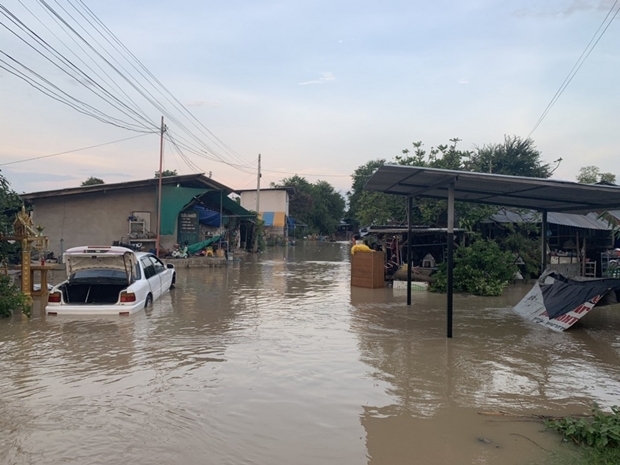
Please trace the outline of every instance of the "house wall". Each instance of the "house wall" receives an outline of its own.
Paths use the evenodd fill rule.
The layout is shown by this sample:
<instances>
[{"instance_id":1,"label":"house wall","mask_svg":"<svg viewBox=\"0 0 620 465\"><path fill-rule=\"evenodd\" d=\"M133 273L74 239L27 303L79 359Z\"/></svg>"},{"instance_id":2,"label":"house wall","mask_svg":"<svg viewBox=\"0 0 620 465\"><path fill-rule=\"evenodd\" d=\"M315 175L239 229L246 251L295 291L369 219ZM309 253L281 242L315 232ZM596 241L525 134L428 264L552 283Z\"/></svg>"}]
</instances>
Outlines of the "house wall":
<instances>
[{"instance_id":1,"label":"house wall","mask_svg":"<svg viewBox=\"0 0 620 465\"><path fill-rule=\"evenodd\" d=\"M289 214L289 209L288 194L286 190L260 190L260 202L259 207L261 212L284 212L287 217ZM249 210L254 211L256 210L256 191L245 191L240 193L241 203L240 201L241 206Z\"/></svg>"},{"instance_id":2,"label":"house wall","mask_svg":"<svg viewBox=\"0 0 620 465\"><path fill-rule=\"evenodd\" d=\"M112 245L112 241L128 241L129 226L128 219L132 212L141 211L151 213L151 230L155 233L157 222L156 192L153 188L145 187L103 192L97 192L37 199L33 201L33 223L45 228L43 232L49 239L49 250L59 257L62 250L83 245ZM161 237L161 248L172 248L176 237L176 230L174 235ZM142 242L145 249L155 248L155 241L146 241L142 239L135 242Z\"/></svg>"},{"instance_id":3,"label":"house wall","mask_svg":"<svg viewBox=\"0 0 620 465\"><path fill-rule=\"evenodd\" d=\"M261 217L267 212L280 213L284 213L284 225L280 226L265 226L265 236L287 236L286 219L289 214L289 196L287 190L275 190L267 189L260 191L260 201L259 206ZM256 211L256 191L245 191L240 193L240 202L241 206L249 210Z\"/></svg>"}]
</instances>

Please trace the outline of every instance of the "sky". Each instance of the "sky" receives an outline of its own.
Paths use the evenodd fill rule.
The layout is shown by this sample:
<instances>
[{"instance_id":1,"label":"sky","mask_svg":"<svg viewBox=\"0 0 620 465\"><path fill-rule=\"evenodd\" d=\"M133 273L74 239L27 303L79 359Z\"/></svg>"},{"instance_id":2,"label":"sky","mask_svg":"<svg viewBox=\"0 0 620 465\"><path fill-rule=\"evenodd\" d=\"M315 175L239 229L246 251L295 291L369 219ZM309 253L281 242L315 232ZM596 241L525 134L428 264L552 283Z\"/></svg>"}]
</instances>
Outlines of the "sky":
<instances>
[{"instance_id":1,"label":"sky","mask_svg":"<svg viewBox=\"0 0 620 465\"><path fill-rule=\"evenodd\" d=\"M74 79L48 60L51 52L39 53L16 35L17 26L0 13L0 58L13 66L16 59L72 97L127 123L128 118L92 93L96 81L121 103L140 112L139 125L147 134L101 122L39 92L7 70L0 68L0 171L18 193L76 187L92 175L109 183L151 178L159 168L160 139L157 131L163 112L168 133L187 148L178 152L168 139L164 145L164 168L183 174L203 172L234 189L256 188L258 153L261 157L261 188L297 174L311 182L324 179L344 194L350 189L352 172L372 159L391 160L418 140L428 149L457 137L462 150L502 142L505 135L528 136L612 7L620 8L617 0L548 0L378 1L354 0L240 1L46 0L86 41L68 33L38 0L5 0L3 6L92 79ZM574 181L581 167L593 165L620 178L617 148L620 56L620 17L616 17L531 137L546 163L563 158L552 178ZM82 1L171 94L156 93L145 73L130 67L122 48L114 49L77 13ZM124 141L55 156L48 156L132 137ZM127 81L88 46L87 42L126 77Z\"/></svg>"}]
</instances>

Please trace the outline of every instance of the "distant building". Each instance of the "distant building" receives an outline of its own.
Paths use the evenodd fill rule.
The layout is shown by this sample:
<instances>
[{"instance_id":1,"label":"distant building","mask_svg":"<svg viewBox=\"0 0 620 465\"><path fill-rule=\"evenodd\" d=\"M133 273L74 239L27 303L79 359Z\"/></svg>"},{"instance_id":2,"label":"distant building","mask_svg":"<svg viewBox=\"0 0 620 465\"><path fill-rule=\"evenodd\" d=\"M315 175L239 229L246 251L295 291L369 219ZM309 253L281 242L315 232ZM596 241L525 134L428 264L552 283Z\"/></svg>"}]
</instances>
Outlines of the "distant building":
<instances>
[{"instance_id":1,"label":"distant building","mask_svg":"<svg viewBox=\"0 0 620 465\"><path fill-rule=\"evenodd\" d=\"M146 250L155 248L157 232L158 194L158 178L110 184L104 184L22 194L22 199L33 208L33 221L44 228L44 233L49 239L49 250L58 256L71 247L83 245L111 245L115 242L129 245ZM160 231L160 248L170 250L178 243L195 243L205 240L206 236L222 231L233 246L243 241L239 237L243 231L251 231L255 216L228 197L232 189L201 174L166 177L162 178L162 201ZM246 228L240 227L245 222Z\"/></svg>"},{"instance_id":2,"label":"distant building","mask_svg":"<svg viewBox=\"0 0 620 465\"><path fill-rule=\"evenodd\" d=\"M294 188L290 187L284 188L269 188L260 190L259 205L259 216L265 223L265 233L267 237L288 237L288 223L290 198L295 192ZM256 211L257 203L257 189L251 190L240 190L236 191L240 196L240 205L247 210Z\"/></svg>"}]
</instances>

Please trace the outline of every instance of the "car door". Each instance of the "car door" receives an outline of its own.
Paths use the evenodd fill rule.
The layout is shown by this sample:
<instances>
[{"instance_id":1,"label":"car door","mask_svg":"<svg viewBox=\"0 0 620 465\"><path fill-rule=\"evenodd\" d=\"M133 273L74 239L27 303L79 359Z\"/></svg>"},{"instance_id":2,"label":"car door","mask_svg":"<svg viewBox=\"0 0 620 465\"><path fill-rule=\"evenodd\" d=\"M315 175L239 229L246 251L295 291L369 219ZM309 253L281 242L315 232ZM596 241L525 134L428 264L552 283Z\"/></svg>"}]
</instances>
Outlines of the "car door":
<instances>
[{"instance_id":1,"label":"car door","mask_svg":"<svg viewBox=\"0 0 620 465\"><path fill-rule=\"evenodd\" d=\"M172 283L172 277L173 273L172 270L168 269L165 265L160 259L155 256L150 256L150 257L154 264L156 273L160 276L161 286L161 292L162 294L169 289Z\"/></svg>"},{"instance_id":2,"label":"car door","mask_svg":"<svg viewBox=\"0 0 620 465\"><path fill-rule=\"evenodd\" d=\"M150 289L153 296L153 301L159 298L161 294L162 290L161 281L160 277L156 270L155 264L152 260L150 256L141 257L141 261L143 266L145 278L149 284Z\"/></svg>"}]
</instances>

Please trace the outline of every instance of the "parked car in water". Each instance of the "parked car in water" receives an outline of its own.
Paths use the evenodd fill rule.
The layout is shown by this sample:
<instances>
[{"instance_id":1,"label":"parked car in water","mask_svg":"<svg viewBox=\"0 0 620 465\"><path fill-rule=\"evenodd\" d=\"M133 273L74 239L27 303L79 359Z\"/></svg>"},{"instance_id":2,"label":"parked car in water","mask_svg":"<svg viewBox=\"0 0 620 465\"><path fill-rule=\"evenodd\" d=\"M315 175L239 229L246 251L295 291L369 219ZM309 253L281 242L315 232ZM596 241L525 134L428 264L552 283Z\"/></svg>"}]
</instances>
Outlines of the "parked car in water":
<instances>
[{"instance_id":1,"label":"parked car in water","mask_svg":"<svg viewBox=\"0 0 620 465\"><path fill-rule=\"evenodd\" d=\"M174 286L176 277L174 265L164 263L152 253L136 252L124 247L114 246L81 246L68 249L63 256L68 278L51 289L48 298L48 303L45 310L48 315L68 314L73 315L89 314L112 315L127 315L149 306L163 294Z\"/></svg>"}]
</instances>

